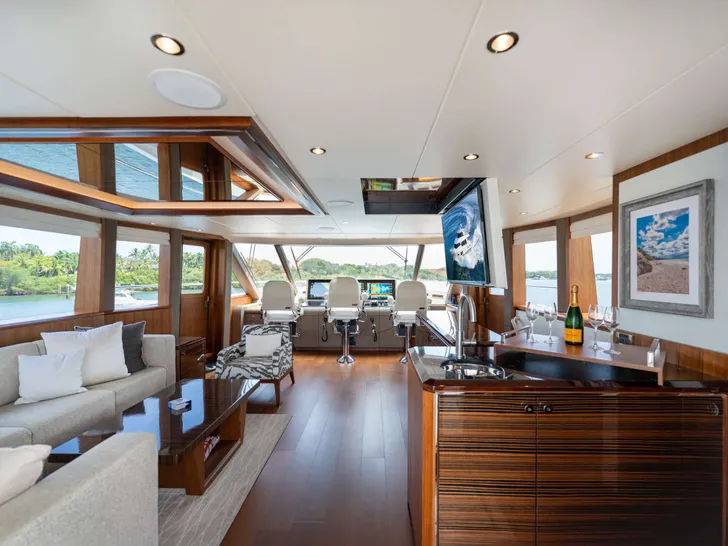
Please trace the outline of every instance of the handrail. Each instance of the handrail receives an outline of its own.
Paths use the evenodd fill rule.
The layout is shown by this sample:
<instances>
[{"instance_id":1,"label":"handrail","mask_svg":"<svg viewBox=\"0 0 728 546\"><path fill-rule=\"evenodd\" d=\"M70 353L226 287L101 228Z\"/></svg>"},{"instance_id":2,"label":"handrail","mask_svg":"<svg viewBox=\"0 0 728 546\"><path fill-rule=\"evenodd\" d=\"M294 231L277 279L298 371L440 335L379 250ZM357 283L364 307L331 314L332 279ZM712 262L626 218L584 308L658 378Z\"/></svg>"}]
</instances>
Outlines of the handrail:
<instances>
[{"instance_id":1,"label":"handrail","mask_svg":"<svg viewBox=\"0 0 728 546\"><path fill-rule=\"evenodd\" d=\"M659 358L660 354L660 345L661 339L655 338L652 342L649 349L647 353L647 366L654 367Z\"/></svg>"},{"instance_id":2,"label":"handrail","mask_svg":"<svg viewBox=\"0 0 728 546\"><path fill-rule=\"evenodd\" d=\"M530 336L531 332L531 327L532 326L529 325L513 330L508 331L501 334L500 342L504 344L506 340L510 338L515 337L524 331L527 331Z\"/></svg>"}]
</instances>

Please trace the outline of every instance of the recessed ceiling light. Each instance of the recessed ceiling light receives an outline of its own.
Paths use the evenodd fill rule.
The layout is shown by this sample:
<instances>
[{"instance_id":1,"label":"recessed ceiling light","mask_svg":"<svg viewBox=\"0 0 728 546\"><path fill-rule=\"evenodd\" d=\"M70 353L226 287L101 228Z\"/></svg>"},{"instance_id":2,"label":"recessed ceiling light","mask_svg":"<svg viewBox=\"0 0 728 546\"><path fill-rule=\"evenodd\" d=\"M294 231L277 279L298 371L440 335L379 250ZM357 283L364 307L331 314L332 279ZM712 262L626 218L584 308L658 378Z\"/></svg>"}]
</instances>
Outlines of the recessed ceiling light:
<instances>
[{"instance_id":1,"label":"recessed ceiling light","mask_svg":"<svg viewBox=\"0 0 728 546\"><path fill-rule=\"evenodd\" d=\"M521 192L521 190L516 188L509 190L509 193L513 194L517 194Z\"/></svg>"},{"instance_id":2,"label":"recessed ceiling light","mask_svg":"<svg viewBox=\"0 0 728 546\"><path fill-rule=\"evenodd\" d=\"M197 228L199 229L196 229L197 232L201 232L204 230Z\"/></svg>"},{"instance_id":3,"label":"recessed ceiling light","mask_svg":"<svg viewBox=\"0 0 728 546\"><path fill-rule=\"evenodd\" d=\"M593 152L588 154L584 157L587 159L596 159L601 157L605 154L602 152Z\"/></svg>"},{"instance_id":4,"label":"recessed ceiling light","mask_svg":"<svg viewBox=\"0 0 728 546\"><path fill-rule=\"evenodd\" d=\"M150 222L150 225L156 225L156 223L154 222Z\"/></svg>"},{"instance_id":5,"label":"recessed ceiling light","mask_svg":"<svg viewBox=\"0 0 728 546\"><path fill-rule=\"evenodd\" d=\"M513 48L519 42L519 37L517 33L513 32L504 32L494 36L487 42L487 48L491 53L497 54L505 52Z\"/></svg>"},{"instance_id":6,"label":"recessed ceiling light","mask_svg":"<svg viewBox=\"0 0 728 546\"><path fill-rule=\"evenodd\" d=\"M347 225L350 223L346 221L343 221L342 223L343 225Z\"/></svg>"},{"instance_id":7,"label":"recessed ceiling light","mask_svg":"<svg viewBox=\"0 0 728 546\"><path fill-rule=\"evenodd\" d=\"M176 56L182 55L185 51L184 46L177 40L169 36L161 34L156 34L151 37L151 39L153 46L166 54Z\"/></svg>"},{"instance_id":8,"label":"recessed ceiling light","mask_svg":"<svg viewBox=\"0 0 728 546\"><path fill-rule=\"evenodd\" d=\"M226 102L226 98L222 89L213 81L203 76L189 71L178 69L158 69L149 74L148 79L153 88L164 98L175 103L186 107L198 109L213 109L223 106Z\"/></svg>"},{"instance_id":9,"label":"recessed ceiling light","mask_svg":"<svg viewBox=\"0 0 728 546\"><path fill-rule=\"evenodd\" d=\"M310 149L310 152L315 155L322 155L326 153L327 151L326 149L319 147L315 147Z\"/></svg>"},{"instance_id":10,"label":"recessed ceiling light","mask_svg":"<svg viewBox=\"0 0 728 546\"><path fill-rule=\"evenodd\" d=\"M520 215L526 215L529 213L525 212L520 212Z\"/></svg>"},{"instance_id":11,"label":"recessed ceiling light","mask_svg":"<svg viewBox=\"0 0 728 546\"><path fill-rule=\"evenodd\" d=\"M332 200L327 202L327 206L328 205L332 207L346 207L353 206L354 202L353 201L345 200Z\"/></svg>"},{"instance_id":12,"label":"recessed ceiling light","mask_svg":"<svg viewBox=\"0 0 728 546\"><path fill-rule=\"evenodd\" d=\"M473 161L479 158L479 156L480 155L471 153L464 156L463 159L467 161Z\"/></svg>"}]
</instances>

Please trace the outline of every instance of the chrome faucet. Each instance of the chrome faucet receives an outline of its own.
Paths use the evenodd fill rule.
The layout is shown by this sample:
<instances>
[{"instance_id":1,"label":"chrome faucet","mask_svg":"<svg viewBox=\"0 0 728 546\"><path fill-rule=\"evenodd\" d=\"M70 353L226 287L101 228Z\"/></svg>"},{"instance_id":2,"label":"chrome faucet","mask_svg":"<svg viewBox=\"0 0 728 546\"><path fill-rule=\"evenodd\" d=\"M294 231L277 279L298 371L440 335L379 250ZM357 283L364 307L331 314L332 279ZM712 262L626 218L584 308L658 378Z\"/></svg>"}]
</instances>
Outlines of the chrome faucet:
<instances>
[{"instance_id":1,"label":"chrome faucet","mask_svg":"<svg viewBox=\"0 0 728 546\"><path fill-rule=\"evenodd\" d=\"M464 360L464 346L471 346L476 344L475 339L467 340L464 339L465 331L467 328L467 323L464 324L464 312L465 303L467 302L469 310L469 320L473 322L477 320L477 314L475 305L473 299L469 296L465 294L461 294L457 308L457 316L455 337L456 339L456 360Z\"/></svg>"}]
</instances>

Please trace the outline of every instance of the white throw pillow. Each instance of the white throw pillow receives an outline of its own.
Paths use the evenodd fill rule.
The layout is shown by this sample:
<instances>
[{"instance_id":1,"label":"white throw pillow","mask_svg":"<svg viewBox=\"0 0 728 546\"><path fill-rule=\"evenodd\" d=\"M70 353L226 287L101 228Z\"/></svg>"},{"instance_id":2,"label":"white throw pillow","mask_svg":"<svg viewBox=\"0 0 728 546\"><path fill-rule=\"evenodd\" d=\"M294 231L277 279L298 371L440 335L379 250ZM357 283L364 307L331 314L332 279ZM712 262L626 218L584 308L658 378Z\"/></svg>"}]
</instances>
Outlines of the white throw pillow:
<instances>
[{"instance_id":1,"label":"white throw pillow","mask_svg":"<svg viewBox=\"0 0 728 546\"><path fill-rule=\"evenodd\" d=\"M33 486L43 471L43 462L48 456L51 450L51 446L45 445L33 445L14 448L0 448L0 505L13 498Z\"/></svg>"},{"instance_id":2,"label":"white throw pillow","mask_svg":"<svg viewBox=\"0 0 728 546\"><path fill-rule=\"evenodd\" d=\"M272 356L274 351L281 346L281 333L269 334L262 335L246 334L246 347L245 356L250 357L265 357Z\"/></svg>"},{"instance_id":3,"label":"white throw pillow","mask_svg":"<svg viewBox=\"0 0 728 546\"><path fill-rule=\"evenodd\" d=\"M82 386L82 367L84 360L85 348L80 348L66 353L50 354L38 356L18 355L18 361L20 398L15 402L16 405L33 403L41 401L79 393L87 391Z\"/></svg>"},{"instance_id":4,"label":"white throw pillow","mask_svg":"<svg viewBox=\"0 0 728 546\"><path fill-rule=\"evenodd\" d=\"M54 354L65 353L80 348L86 349L82 371L82 382L83 386L93 385L126 377L130 375L125 363L122 340L122 321L113 324L92 329L87 331L42 333L41 335L45 343L47 354Z\"/></svg>"}]
</instances>

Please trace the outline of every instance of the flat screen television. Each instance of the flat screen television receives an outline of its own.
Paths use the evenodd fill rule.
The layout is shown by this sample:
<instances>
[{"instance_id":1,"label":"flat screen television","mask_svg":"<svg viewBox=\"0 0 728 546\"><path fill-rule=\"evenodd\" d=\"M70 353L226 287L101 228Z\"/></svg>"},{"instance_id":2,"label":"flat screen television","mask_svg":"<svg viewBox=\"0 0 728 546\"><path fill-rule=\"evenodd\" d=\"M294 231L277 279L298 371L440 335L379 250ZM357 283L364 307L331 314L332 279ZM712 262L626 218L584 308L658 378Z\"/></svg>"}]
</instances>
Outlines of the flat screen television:
<instances>
[{"instance_id":1,"label":"flat screen television","mask_svg":"<svg viewBox=\"0 0 728 546\"><path fill-rule=\"evenodd\" d=\"M448 282L457 284L483 286L490 284L490 274L488 266L488 255L486 247L485 227L483 202L480 187L476 186L446 212L442 216L443 235L445 248L447 277Z\"/></svg>"}]
</instances>

